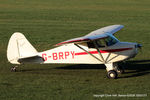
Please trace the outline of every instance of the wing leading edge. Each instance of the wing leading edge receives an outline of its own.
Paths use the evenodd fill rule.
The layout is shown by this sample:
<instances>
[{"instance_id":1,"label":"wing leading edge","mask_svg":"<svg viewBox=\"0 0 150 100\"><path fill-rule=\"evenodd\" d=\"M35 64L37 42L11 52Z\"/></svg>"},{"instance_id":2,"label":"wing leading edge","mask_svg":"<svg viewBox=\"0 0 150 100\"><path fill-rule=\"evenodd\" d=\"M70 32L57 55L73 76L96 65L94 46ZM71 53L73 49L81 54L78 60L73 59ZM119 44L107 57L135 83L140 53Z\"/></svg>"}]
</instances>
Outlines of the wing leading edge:
<instances>
[{"instance_id":1,"label":"wing leading edge","mask_svg":"<svg viewBox=\"0 0 150 100\"><path fill-rule=\"evenodd\" d=\"M82 37L72 39L59 43L55 45L57 46L62 45L70 43L80 43L94 40L99 39L105 38L109 36L106 34L112 34L112 35L123 28L125 26L121 25L110 25L112 26L107 26L94 31L93 31L90 33Z\"/></svg>"}]
</instances>

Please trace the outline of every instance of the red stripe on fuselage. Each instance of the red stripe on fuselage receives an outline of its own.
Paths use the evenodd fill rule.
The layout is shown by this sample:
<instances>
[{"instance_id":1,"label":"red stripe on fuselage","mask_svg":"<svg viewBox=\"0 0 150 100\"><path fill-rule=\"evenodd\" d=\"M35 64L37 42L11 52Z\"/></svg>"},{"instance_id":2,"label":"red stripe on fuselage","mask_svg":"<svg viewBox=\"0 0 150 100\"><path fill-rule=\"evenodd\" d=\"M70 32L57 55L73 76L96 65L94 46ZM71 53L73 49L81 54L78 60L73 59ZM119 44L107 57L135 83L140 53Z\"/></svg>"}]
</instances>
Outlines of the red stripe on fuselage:
<instances>
[{"instance_id":1,"label":"red stripe on fuselage","mask_svg":"<svg viewBox=\"0 0 150 100\"><path fill-rule=\"evenodd\" d=\"M100 50L101 53L106 53L119 52L127 50L130 50L134 48L122 48L120 49L116 49L104 50ZM84 55L89 54L85 52L81 52L79 53L75 53L75 55ZM89 51L89 53L94 54L98 54L98 51Z\"/></svg>"}]
</instances>

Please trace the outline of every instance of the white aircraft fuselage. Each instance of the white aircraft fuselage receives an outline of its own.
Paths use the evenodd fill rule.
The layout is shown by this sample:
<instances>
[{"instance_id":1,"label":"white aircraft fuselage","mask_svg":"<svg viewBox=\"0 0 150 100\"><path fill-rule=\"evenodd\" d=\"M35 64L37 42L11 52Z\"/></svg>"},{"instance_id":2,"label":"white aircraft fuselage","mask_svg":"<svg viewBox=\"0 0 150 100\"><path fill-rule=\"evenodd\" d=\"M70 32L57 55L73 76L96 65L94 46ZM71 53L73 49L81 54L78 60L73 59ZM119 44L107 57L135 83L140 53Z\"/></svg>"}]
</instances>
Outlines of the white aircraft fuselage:
<instances>
[{"instance_id":1,"label":"white aircraft fuselage","mask_svg":"<svg viewBox=\"0 0 150 100\"><path fill-rule=\"evenodd\" d=\"M101 64L117 62L129 59L135 57L138 52L137 43L121 42L117 42L117 43L113 45L108 47L100 48L100 51L104 59L101 58L98 52L95 48L89 48L85 45L87 44L79 45L93 55L100 59L101 61L93 57L81 49L77 47L74 43L64 45L53 49L38 53L40 54L38 55L45 59L44 60L42 63L62 63L79 64ZM106 62L100 62L104 60Z\"/></svg>"},{"instance_id":2,"label":"white aircraft fuselage","mask_svg":"<svg viewBox=\"0 0 150 100\"><path fill-rule=\"evenodd\" d=\"M58 43L56 48L41 52L37 52L37 51L30 43L25 37L24 35L18 32L14 33L11 37L8 44L7 53L7 57L9 62L13 64L32 63L49 64L47 63L72 64L105 64L109 79L110 78L117 78L117 73L122 70L120 70L117 64L118 62L126 60L132 58L136 56L138 52L138 48L142 47L141 46L140 44L136 43L125 42L121 42L116 38L115 38L113 34L118 31L124 27L123 25L112 25L97 30L92 32L85 36L72 39L59 43ZM14 67L13 70L17 70Z\"/></svg>"}]
</instances>

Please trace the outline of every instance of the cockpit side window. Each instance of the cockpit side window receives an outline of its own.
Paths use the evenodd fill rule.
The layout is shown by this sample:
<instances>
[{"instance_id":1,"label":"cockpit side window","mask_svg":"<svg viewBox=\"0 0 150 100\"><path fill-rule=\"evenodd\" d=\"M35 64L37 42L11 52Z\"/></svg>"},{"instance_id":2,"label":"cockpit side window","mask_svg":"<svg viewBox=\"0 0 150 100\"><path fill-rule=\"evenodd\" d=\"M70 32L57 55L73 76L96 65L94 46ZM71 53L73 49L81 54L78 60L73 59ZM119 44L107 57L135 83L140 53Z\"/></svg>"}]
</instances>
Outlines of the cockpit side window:
<instances>
[{"instance_id":1,"label":"cockpit side window","mask_svg":"<svg viewBox=\"0 0 150 100\"><path fill-rule=\"evenodd\" d=\"M103 40L105 39L98 39L100 40L96 40L96 45L97 43L98 47L105 47L106 45L105 41Z\"/></svg>"},{"instance_id":2,"label":"cockpit side window","mask_svg":"<svg viewBox=\"0 0 150 100\"><path fill-rule=\"evenodd\" d=\"M117 39L111 36L108 36L107 38L95 40L96 43L98 47L101 47L99 48L110 46L115 44L119 41ZM91 48L95 48L94 44L91 40L90 42L87 42L88 47Z\"/></svg>"},{"instance_id":3,"label":"cockpit side window","mask_svg":"<svg viewBox=\"0 0 150 100\"><path fill-rule=\"evenodd\" d=\"M110 36L106 38L105 39L106 45L109 46L110 46L117 43L119 41L115 38Z\"/></svg>"},{"instance_id":4,"label":"cockpit side window","mask_svg":"<svg viewBox=\"0 0 150 100\"><path fill-rule=\"evenodd\" d=\"M105 41L102 39L97 40L95 41L97 46L100 47L105 47L106 45ZM91 41L89 42L87 42L88 47L91 48L95 48L95 46L93 42Z\"/></svg>"},{"instance_id":5,"label":"cockpit side window","mask_svg":"<svg viewBox=\"0 0 150 100\"><path fill-rule=\"evenodd\" d=\"M91 48L95 48L94 43L90 41L91 42L87 42L88 47Z\"/></svg>"}]
</instances>

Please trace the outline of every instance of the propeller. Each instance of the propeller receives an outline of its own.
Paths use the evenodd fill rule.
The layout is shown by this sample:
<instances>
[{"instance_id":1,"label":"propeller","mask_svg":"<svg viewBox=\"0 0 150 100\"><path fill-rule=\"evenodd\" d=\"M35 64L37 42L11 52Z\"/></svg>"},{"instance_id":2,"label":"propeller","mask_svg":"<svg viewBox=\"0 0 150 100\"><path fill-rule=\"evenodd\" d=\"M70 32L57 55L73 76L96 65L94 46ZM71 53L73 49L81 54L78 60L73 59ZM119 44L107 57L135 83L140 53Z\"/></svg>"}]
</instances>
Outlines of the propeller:
<instances>
[{"instance_id":1,"label":"propeller","mask_svg":"<svg viewBox=\"0 0 150 100\"><path fill-rule=\"evenodd\" d=\"M140 52L142 52L142 44L138 44L134 46L139 49Z\"/></svg>"}]
</instances>

